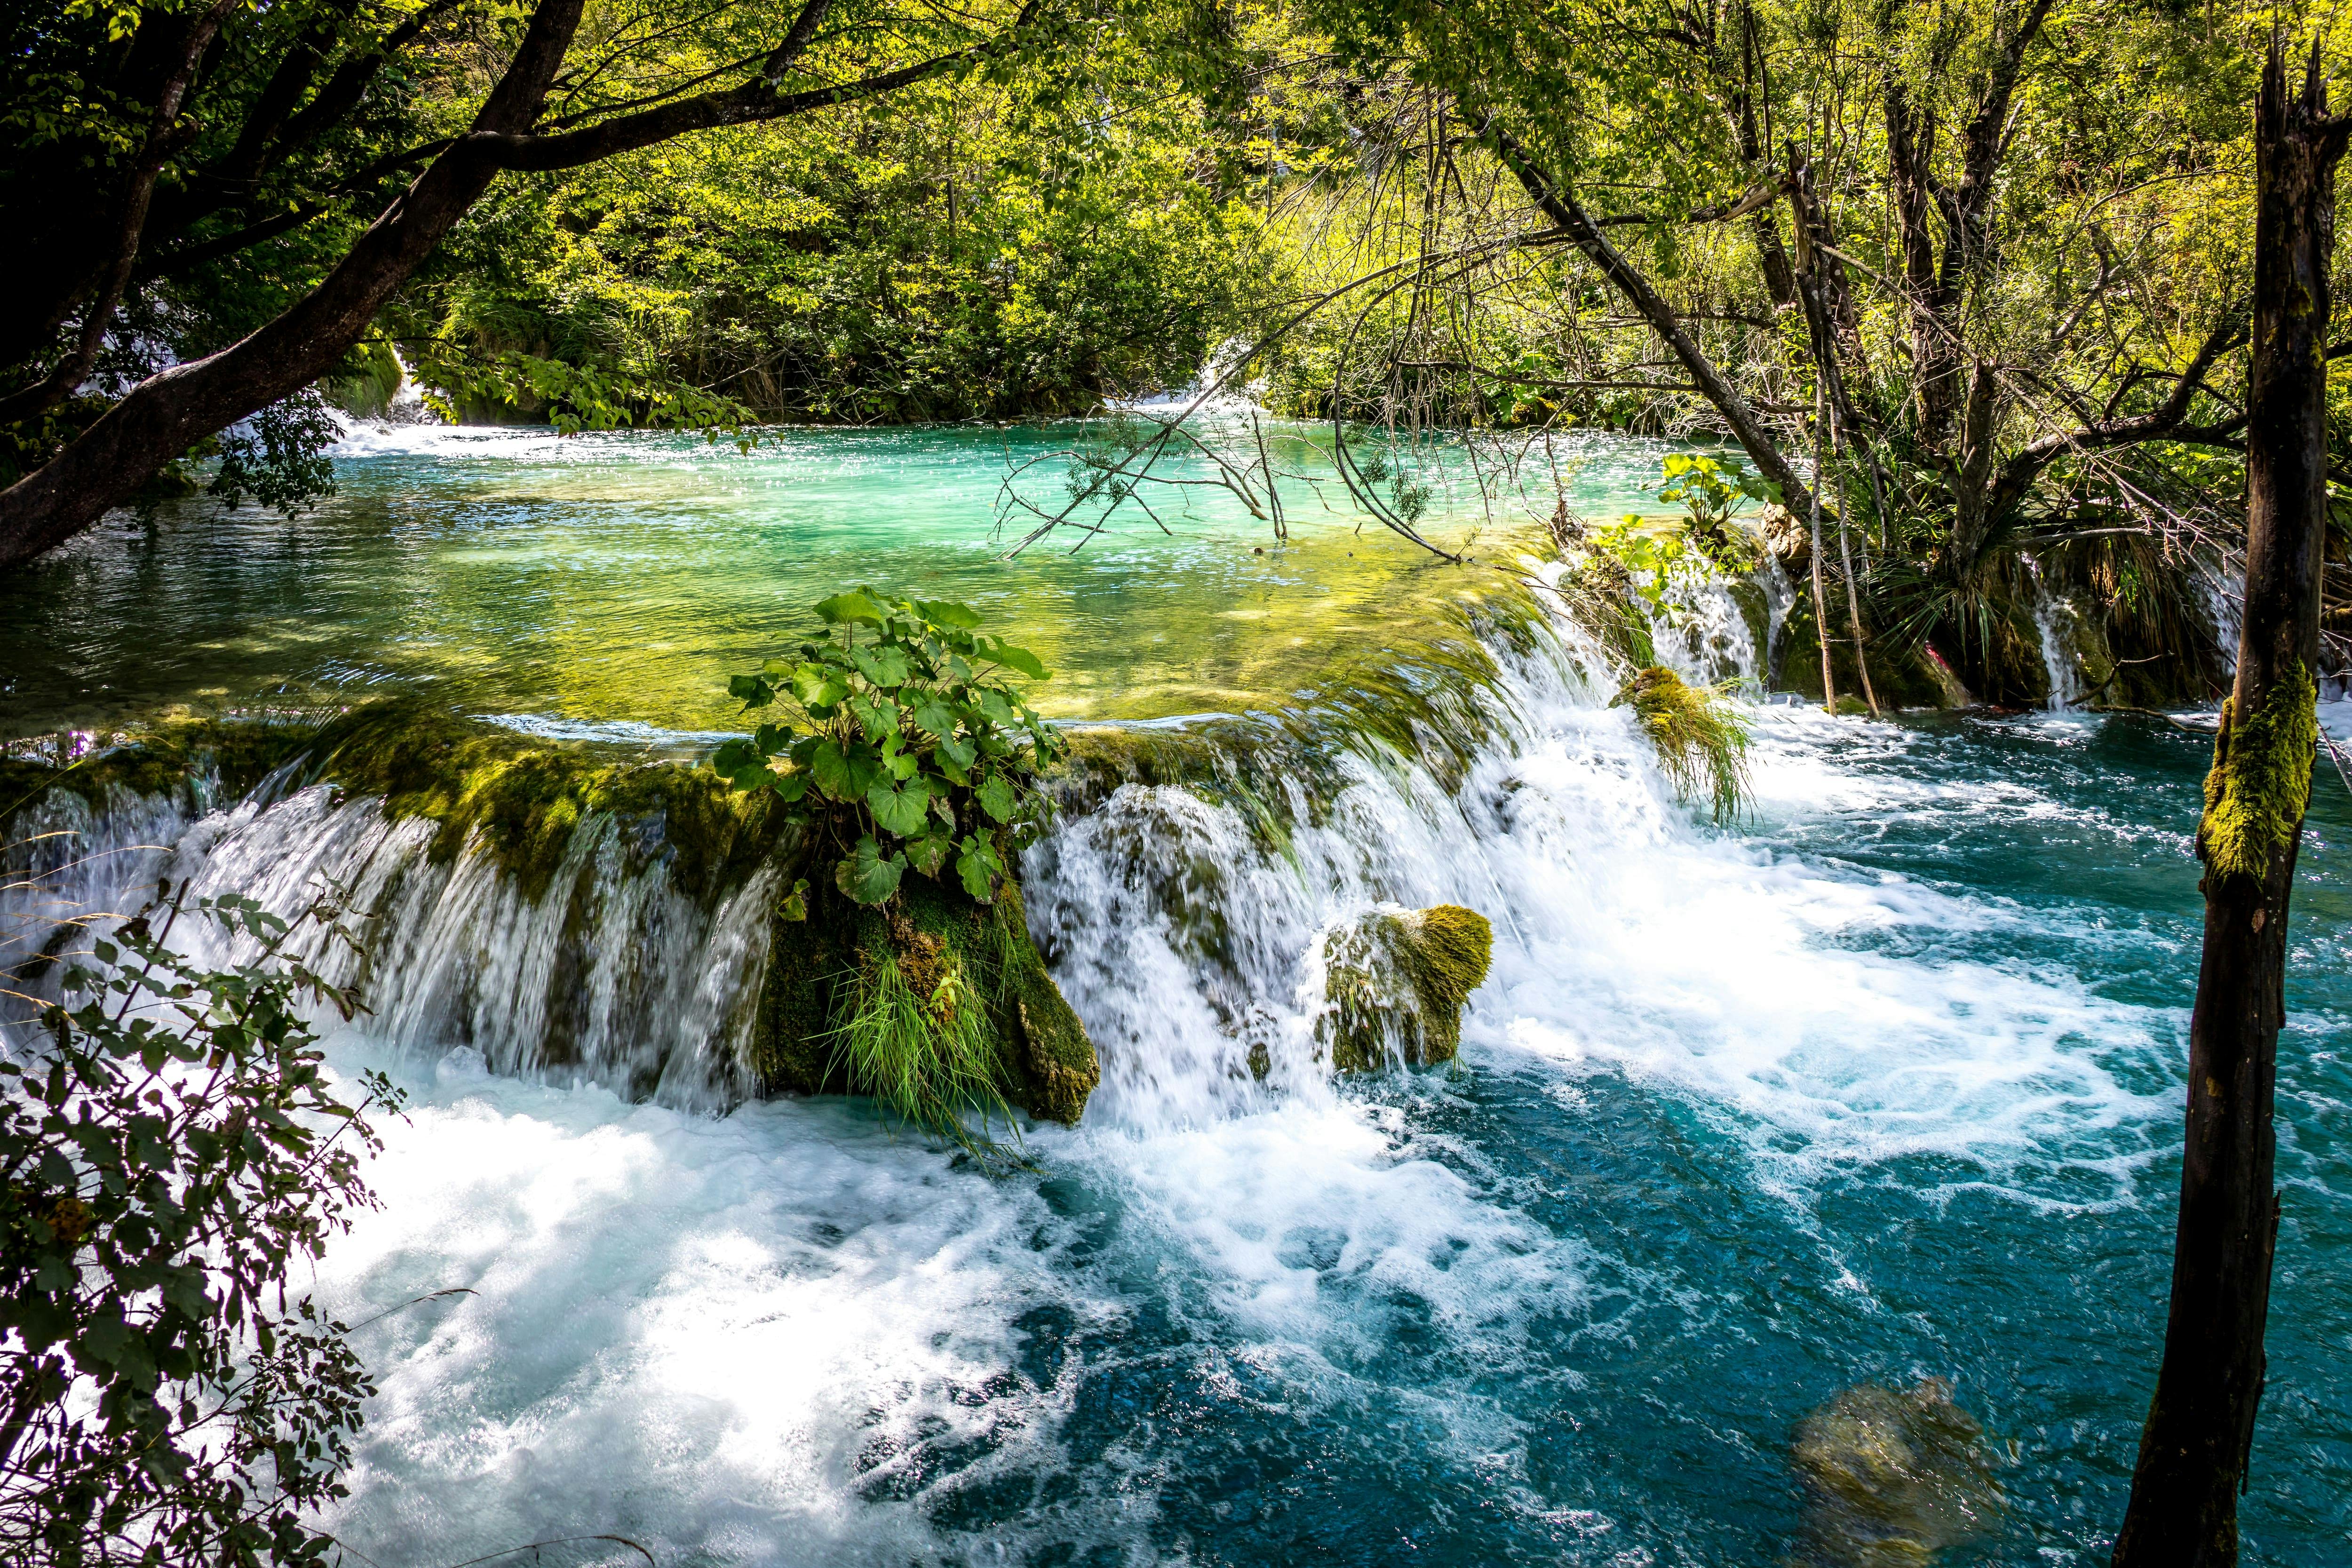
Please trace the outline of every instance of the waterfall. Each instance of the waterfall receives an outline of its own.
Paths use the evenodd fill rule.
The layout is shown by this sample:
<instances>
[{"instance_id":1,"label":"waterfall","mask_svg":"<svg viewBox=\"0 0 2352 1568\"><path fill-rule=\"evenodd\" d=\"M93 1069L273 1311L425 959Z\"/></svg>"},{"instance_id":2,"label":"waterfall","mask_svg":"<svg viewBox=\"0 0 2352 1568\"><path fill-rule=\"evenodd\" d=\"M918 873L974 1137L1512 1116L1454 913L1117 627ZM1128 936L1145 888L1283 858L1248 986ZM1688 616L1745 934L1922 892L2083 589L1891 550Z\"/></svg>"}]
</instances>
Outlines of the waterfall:
<instances>
[{"instance_id":1,"label":"waterfall","mask_svg":"<svg viewBox=\"0 0 2352 1568\"><path fill-rule=\"evenodd\" d=\"M692 1109L719 1110L750 1092L740 1064L765 960L772 879L757 875L706 908L676 889L659 861L632 865L616 819L594 816L575 832L544 891L532 898L478 844L438 865L428 851L436 825L425 819L390 820L376 799L345 799L331 784L292 787L304 764L297 758L242 799L219 804L215 782L200 774L180 792L145 795L117 790L100 810L59 789L13 820L10 871L0 910L11 952L38 951L57 914L129 916L167 879L193 900L241 893L289 918L326 895L346 907L357 947L311 933L296 949L331 981L357 985L370 1011L356 1029L373 1044L436 1059L451 1052L494 1071L606 1089ZM243 952L194 921L179 928L193 950L226 962Z\"/></svg>"},{"instance_id":2,"label":"waterfall","mask_svg":"<svg viewBox=\"0 0 2352 1568\"><path fill-rule=\"evenodd\" d=\"M2076 612L2070 601L2049 591L2037 564L2029 557L2023 557L2032 584L2031 609L2047 679L2046 708L2055 712L2081 707L2085 693L2073 641Z\"/></svg>"}]
</instances>

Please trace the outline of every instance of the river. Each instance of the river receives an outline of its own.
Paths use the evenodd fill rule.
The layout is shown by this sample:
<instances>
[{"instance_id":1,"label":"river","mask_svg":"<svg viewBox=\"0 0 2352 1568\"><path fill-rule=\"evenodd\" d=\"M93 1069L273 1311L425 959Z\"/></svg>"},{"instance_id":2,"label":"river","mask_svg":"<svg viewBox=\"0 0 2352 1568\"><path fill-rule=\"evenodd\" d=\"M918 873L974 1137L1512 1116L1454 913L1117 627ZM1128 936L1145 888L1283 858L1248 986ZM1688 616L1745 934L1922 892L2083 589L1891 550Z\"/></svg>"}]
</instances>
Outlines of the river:
<instances>
[{"instance_id":1,"label":"river","mask_svg":"<svg viewBox=\"0 0 2352 1568\"><path fill-rule=\"evenodd\" d=\"M1596 648L1519 586L1544 579L1521 521L1440 509L1480 568L1446 565L1334 510L1282 543L1227 505L1005 563L987 532L1009 439L998 432L802 433L744 456L670 438L396 430L346 451L341 495L299 524L194 518L89 541L8 593L4 722L19 736L182 705L299 706L397 688L527 729L676 752L730 720L712 685L794 632L808 599L854 580L969 597L1058 667L1045 705L1072 722L1149 721L1225 748L1243 790L1129 784L1069 815L1024 866L1033 928L1103 1057L1104 1080L1079 1128L1030 1131L1034 1172L993 1176L845 1100L772 1101L716 1113L667 1065L654 1099L625 1100L598 1063L535 1072L482 973L530 963L532 910L458 874L408 910L374 1021L334 1042L338 1067L391 1071L415 1096L370 1173L382 1202L323 1260L314 1289L351 1321L458 1286L360 1331L380 1385L335 1532L382 1567L456 1563L534 1540L615 1532L671 1563L1750 1563L1872 1562L1824 1531L1790 1454L1799 1424L1849 1388L1938 1380L1979 1424L2000 1509L1937 1563L2100 1564L2124 1499L2161 1335L2199 907L2190 844L2207 744L2155 720L2076 714L1850 719L1759 704L1755 811L1720 830L1676 803L1629 725ZM2265 1398L2243 1516L2247 1562L2323 1568L2352 1550L2352 802L2322 769L2296 897L2279 1107L2283 1209ZM1495 968L1470 1006L1458 1071L1331 1080L1304 1051L1318 934L1377 901L1465 903L1495 917ZM413 852L397 827L321 790L111 825L210 884L291 896L314 868L362 876ZM616 887L608 916L612 984L667 983L666 1063L720 1033L744 972L741 910L671 910ZM1638 507L1659 448L1590 438L1578 504ZM1422 651L1406 723L1365 724L1361 662L1392 644ZM593 1542L548 1561L635 1561ZM1273 1042L1274 1071L1252 1077L1244 1040Z\"/></svg>"}]
</instances>

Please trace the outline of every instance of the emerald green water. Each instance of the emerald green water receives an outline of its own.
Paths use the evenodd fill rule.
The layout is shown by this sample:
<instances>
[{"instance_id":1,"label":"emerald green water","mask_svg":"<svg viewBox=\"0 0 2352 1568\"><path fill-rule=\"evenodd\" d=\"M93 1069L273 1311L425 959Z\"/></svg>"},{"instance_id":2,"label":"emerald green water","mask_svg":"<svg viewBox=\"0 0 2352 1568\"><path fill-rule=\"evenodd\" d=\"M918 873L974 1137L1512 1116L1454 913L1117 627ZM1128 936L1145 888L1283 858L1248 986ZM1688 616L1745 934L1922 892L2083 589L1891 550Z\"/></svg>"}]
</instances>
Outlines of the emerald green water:
<instances>
[{"instance_id":1,"label":"emerald green water","mask_svg":"<svg viewBox=\"0 0 2352 1568\"><path fill-rule=\"evenodd\" d=\"M1276 467L1312 476L1284 483L1291 542L1206 481L1213 470L1198 457L1165 461L1157 472L1188 483L1144 496L1167 530L1129 502L1100 535L1060 533L1008 560L1028 517L996 531L998 490L1013 467L1063 449L1081 432L1070 426L772 433L749 455L692 437L404 426L361 430L338 461L339 493L299 520L191 501L156 522L104 528L0 588L0 724L10 734L118 723L175 705L210 710L341 701L391 689L427 689L468 712L700 731L728 721L725 679L809 630L808 605L855 581L971 602L1057 671L1040 705L1055 715L1139 718L1263 706L1306 684L1337 650L1434 625L1445 602L1496 592L1527 509L1489 517L1470 486L1439 486L1433 534L1486 561L1477 570L1440 562L1349 508L1317 446L1328 431L1286 428L1274 439ZM1658 485L1657 446L1593 447L1575 496L1595 510L1643 503ZM1067 502L1061 462L1031 468L1020 489L1050 510Z\"/></svg>"}]
</instances>

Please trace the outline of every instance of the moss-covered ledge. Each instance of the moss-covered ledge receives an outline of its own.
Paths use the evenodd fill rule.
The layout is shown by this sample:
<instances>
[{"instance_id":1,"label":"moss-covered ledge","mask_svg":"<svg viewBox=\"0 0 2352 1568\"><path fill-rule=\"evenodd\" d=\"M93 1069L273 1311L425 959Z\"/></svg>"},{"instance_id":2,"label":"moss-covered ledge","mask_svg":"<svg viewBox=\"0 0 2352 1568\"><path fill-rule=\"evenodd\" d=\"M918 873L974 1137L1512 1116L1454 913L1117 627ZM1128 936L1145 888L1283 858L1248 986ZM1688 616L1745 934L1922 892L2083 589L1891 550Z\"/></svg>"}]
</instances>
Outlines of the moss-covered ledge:
<instances>
[{"instance_id":1,"label":"moss-covered ledge","mask_svg":"<svg viewBox=\"0 0 2352 1568\"><path fill-rule=\"evenodd\" d=\"M1318 1037L1336 1069L1369 1072L1399 1059L1409 1067L1426 1068L1452 1060L1459 1050L1462 1008L1487 973L1491 957L1491 926L1485 916L1458 905L1440 905L1412 912L1374 911L1332 933L1325 942L1326 1009L1319 1022Z\"/></svg>"},{"instance_id":2,"label":"moss-covered ledge","mask_svg":"<svg viewBox=\"0 0 2352 1568\"><path fill-rule=\"evenodd\" d=\"M755 1026L751 1061L763 1093L845 1093L850 1089L841 1031L889 967L919 1004L926 1018L902 1044L908 1050L939 1051L960 998L970 998L971 1017L1002 1099L1042 1120L1076 1125L1100 1078L1099 1064L1083 1026L1048 973L1027 930L1019 888L1008 880L992 904L980 904L953 885L909 876L888 910L857 906L828 888L811 890L805 920L780 909L772 925L771 957Z\"/></svg>"}]
</instances>

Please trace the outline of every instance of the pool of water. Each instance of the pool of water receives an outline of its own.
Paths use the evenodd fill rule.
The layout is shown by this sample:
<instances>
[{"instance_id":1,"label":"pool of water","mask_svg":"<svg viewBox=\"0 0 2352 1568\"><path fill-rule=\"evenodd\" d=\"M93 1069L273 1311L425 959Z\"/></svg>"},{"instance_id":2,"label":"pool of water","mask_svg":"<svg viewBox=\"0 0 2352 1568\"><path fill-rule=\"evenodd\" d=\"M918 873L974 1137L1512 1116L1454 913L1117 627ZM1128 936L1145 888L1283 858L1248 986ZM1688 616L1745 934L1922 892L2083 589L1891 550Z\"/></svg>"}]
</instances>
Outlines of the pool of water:
<instances>
[{"instance_id":1,"label":"pool of water","mask_svg":"<svg viewBox=\"0 0 2352 1568\"><path fill-rule=\"evenodd\" d=\"M1095 427L1070 425L769 432L748 454L691 436L424 426L363 426L339 450L337 493L295 521L193 500L147 524L117 521L0 584L0 738L119 724L177 705L208 711L308 707L393 690L427 690L462 710L565 726L709 731L732 716L725 682L813 629L810 605L856 582L974 603L1000 632L1034 647L1057 673L1040 700L1051 714L1134 718L1244 709L1286 699L1341 649L1434 624L1446 605L1507 587L1511 541L1532 526L1528 503L1486 504L1456 447L1425 452L1432 540L1485 561L1454 566L1389 531L1349 501L1328 460L1328 428L1280 425L1268 436L1289 538L1214 483L1219 469L1197 450L1163 459L1139 500L1075 511L1105 531L1062 531L1013 553L1038 516L1069 508L1068 458ZM1555 451L1580 509L1656 508L1663 443L1580 437ZM1236 463L1255 458L1255 439L1212 421L1209 442Z\"/></svg>"}]
</instances>

